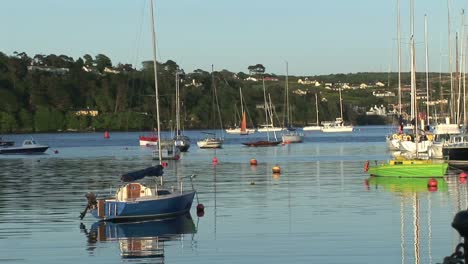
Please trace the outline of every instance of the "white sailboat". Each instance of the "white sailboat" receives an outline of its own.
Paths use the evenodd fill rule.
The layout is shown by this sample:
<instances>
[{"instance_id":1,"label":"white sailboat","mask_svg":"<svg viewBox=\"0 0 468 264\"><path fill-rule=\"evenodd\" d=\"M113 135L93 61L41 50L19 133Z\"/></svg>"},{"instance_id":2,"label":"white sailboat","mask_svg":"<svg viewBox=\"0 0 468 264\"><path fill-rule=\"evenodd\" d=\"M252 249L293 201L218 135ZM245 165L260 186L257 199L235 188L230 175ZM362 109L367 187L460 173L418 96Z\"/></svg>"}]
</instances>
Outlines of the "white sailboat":
<instances>
[{"instance_id":1,"label":"white sailboat","mask_svg":"<svg viewBox=\"0 0 468 264\"><path fill-rule=\"evenodd\" d=\"M247 135L250 134L255 133L256 129L252 128L247 128L247 119L246 112L244 108L244 102L241 88L239 88L240 95L241 113L242 117L241 122L241 126L239 127L237 127L226 129L226 132L229 134Z\"/></svg>"},{"instance_id":2,"label":"white sailboat","mask_svg":"<svg viewBox=\"0 0 468 264\"><path fill-rule=\"evenodd\" d=\"M286 83L285 87L286 105L286 124L287 132L282 135L282 142L286 144L293 143L299 143L303 142L304 135L303 134L296 131L296 129L291 126L291 114L289 100L289 96L288 75L288 64L286 61Z\"/></svg>"},{"instance_id":3,"label":"white sailboat","mask_svg":"<svg viewBox=\"0 0 468 264\"><path fill-rule=\"evenodd\" d=\"M187 152L190 147L190 140L187 136L183 135L181 128L180 113L180 80L179 75L182 73L178 70L177 69L175 76L176 74L176 129L175 133L174 142L175 147L179 149L182 152Z\"/></svg>"},{"instance_id":4,"label":"white sailboat","mask_svg":"<svg viewBox=\"0 0 468 264\"><path fill-rule=\"evenodd\" d=\"M342 97L341 94L341 88L339 89L340 111L340 117L336 118L337 119L333 122L323 122L323 125L322 132L331 133L348 132L352 132L353 130L353 126L344 124L343 115Z\"/></svg>"},{"instance_id":5,"label":"white sailboat","mask_svg":"<svg viewBox=\"0 0 468 264\"><path fill-rule=\"evenodd\" d=\"M308 126L303 127L303 131L320 131L322 130L322 126L320 126L319 117L318 101L318 97L316 92L315 94L316 112L316 125Z\"/></svg>"},{"instance_id":6,"label":"white sailboat","mask_svg":"<svg viewBox=\"0 0 468 264\"><path fill-rule=\"evenodd\" d=\"M201 148L210 148L212 149L221 148L224 141L222 137L217 137L216 133L212 132L205 132L206 136L205 138L198 141L197 142L198 147ZM213 124L217 124L216 123L216 113L218 113L219 118L220 122L220 126L222 129L222 125L220 112L218 102L216 89L214 75L213 64L212 66L212 70L211 74L212 78L213 100L212 107L213 105L213 112L212 110L213 120ZM214 125L213 129L216 129Z\"/></svg>"}]
</instances>

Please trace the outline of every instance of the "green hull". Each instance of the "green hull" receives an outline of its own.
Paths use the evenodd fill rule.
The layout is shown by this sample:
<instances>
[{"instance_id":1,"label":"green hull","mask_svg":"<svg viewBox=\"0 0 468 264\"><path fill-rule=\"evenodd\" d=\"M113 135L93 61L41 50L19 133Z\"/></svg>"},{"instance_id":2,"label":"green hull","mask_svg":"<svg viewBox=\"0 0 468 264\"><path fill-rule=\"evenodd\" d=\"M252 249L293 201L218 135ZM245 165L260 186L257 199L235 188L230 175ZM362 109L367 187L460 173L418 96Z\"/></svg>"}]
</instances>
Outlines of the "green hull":
<instances>
[{"instance_id":1,"label":"green hull","mask_svg":"<svg viewBox=\"0 0 468 264\"><path fill-rule=\"evenodd\" d=\"M387 191L398 193L416 193L432 191L445 192L448 190L448 185L446 181L442 178L437 180L437 187L428 187L429 182L429 178L407 178L385 177L371 177L367 181L370 188L382 188Z\"/></svg>"},{"instance_id":2,"label":"green hull","mask_svg":"<svg viewBox=\"0 0 468 264\"><path fill-rule=\"evenodd\" d=\"M446 172L448 167L448 163L427 163L425 164L384 164L369 168L368 171L371 175L383 177L396 177L417 178L440 177L444 176Z\"/></svg>"}]
</instances>

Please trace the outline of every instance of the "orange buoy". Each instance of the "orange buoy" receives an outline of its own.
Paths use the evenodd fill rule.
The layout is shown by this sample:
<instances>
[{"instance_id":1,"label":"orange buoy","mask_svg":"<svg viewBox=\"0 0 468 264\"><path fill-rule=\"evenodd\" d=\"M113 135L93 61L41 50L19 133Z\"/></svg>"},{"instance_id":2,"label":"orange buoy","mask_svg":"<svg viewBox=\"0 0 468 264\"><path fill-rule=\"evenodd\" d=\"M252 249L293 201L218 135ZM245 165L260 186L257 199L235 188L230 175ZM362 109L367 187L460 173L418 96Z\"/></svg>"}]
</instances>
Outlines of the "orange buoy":
<instances>
[{"instance_id":1,"label":"orange buoy","mask_svg":"<svg viewBox=\"0 0 468 264\"><path fill-rule=\"evenodd\" d=\"M277 174L281 173L281 170L279 166L277 165L273 167L272 170L273 173L279 173Z\"/></svg>"},{"instance_id":2,"label":"orange buoy","mask_svg":"<svg viewBox=\"0 0 468 264\"><path fill-rule=\"evenodd\" d=\"M104 136L105 140L106 139L110 138L109 132L107 131L105 131Z\"/></svg>"},{"instance_id":3,"label":"orange buoy","mask_svg":"<svg viewBox=\"0 0 468 264\"><path fill-rule=\"evenodd\" d=\"M468 177L468 173L467 173L464 171L462 171L459 175L460 178L467 178Z\"/></svg>"},{"instance_id":4,"label":"orange buoy","mask_svg":"<svg viewBox=\"0 0 468 264\"><path fill-rule=\"evenodd\" d=\"M250 161L250 165L256 166L257 164L257 160L255 159L251 159Z\"/></svg>"}]
</instances>

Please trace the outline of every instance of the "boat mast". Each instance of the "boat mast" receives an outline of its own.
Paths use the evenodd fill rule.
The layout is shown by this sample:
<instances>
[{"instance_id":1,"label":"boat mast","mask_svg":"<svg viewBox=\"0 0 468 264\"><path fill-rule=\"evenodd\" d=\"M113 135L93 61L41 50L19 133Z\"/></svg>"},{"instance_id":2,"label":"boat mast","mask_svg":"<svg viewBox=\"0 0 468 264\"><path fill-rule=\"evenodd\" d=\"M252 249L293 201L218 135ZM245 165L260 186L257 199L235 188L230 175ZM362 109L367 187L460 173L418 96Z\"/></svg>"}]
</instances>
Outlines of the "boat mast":
<instances>
[{"instance_id":1,"label":"boat mast","mask_svg":"<svg viewBox=\"0 0 468 264\"><path fill-rule=\"evenodd\" d=\"M157 69L156 52L156 36L155 29L153 4L153 0L150 1L151 23L152 39L153 61L154 75L155 95L156 113L157 125L158 147L159 164L161 165L162 163L162 151L161 144L160 121L159 102L158 81ZM161 176L161 180L162 182L162 178Z\"/></svg>"},{"instance_id":2,"label":"boat mast","mask_svg":"<svg viewBox=\"0 0 468 264\"><path fill-rule=\"evenodd\" d=\"M454 109L455 103L455 94L453 82L452 61L452 54L451 35L450 14L451 5L450 4L450 0L447 0L448 14L448 37L449 57L449 62L450 82L450 89L451 93L450 98L450 116L453 121L455 121L455 113Z\"/></svg>"},{"instance_id":3,"label":"boat mast","mask_svg":"<svg viewBox=\"0 0 468 264\"><path fill-rule=\"evenodd\" d=\"M180 91L179 75L179 71L177 68L176 73L176 95L176 136L177 138L180 134Z\"/></svg>"},{"instance_id":4,"label":"boat mast","mask_svg":"<svg viewBox=\"0 0 468 264\"><path fill-rule=\"evenodd\" d=\"M342 101L341 88L339 88L339 92L340 104L340 111L341 121L344 122L343 117L343 110Z\"/></svg>"},{"instance_id":5,"label":"boat mast","mask_svg":"<svg viewBox=\"0 0 468 264\"><path fill-rule=\"evenodd\" d=\"M288 63L286 60L286 83L285 87L286 91L286 127L287 129L290 125L290 116L289 99L289 95L288 78Z\"/></svg>"},{"instance_id":6,"label":"boat mast","mask_svg":"<svg viewBox=\"0 0 468 264\"><path fill-rule=\"evenodd\" d=\"M398 14L397 17L397 36L398 46L397 44L398 50L398 106L399 116L401 116L402 112L402 107L401 96L402 98L401 91L401 42L400 23L400 0L398 0L397 3Z\"/></svg>"},{"instance_id":7,"label":"boat mast","mask_svg":"<svg viewBox=\"0 0 468 264\"><path fill-rule=\"evenodd\" d=\"M318 101L318 97L316 92L315 94L316 110L316 114L317 126L321 125L319 123L319 116Z\"/></svg>"},{"instance_id":8,"label":"boat mast","mask_svg":"<svg viewBox=\"0 0 468 264\"><path fill-rule=\"evenodd\" d=\"M418 144L419 140L418 133L418 123L417 100L417 96L416 79L415 72L416 74L415 61L415 54L414 27L414 0L411 0L411 49L410 47L411 55L411 90L412 104L412 108L414 111L414 118L415 122L414 127L415 136L416 154L416 159L418 156Z\"/></svg>"},{"instance_id":9,"label":"boat mast","mask_svg":"<svg viewBox=\"0 0 468 264\"><path fill-rule=\"evenodd\" d=\"M426 72L426 121L427 119L426 125L429 125L429 81L429 68L428 63L429 65L428 56L428 45L427 26L427 15L426 13L424 17L425 21L425 58L426 66L425 64Z\"/></svg>"},{"instance_id":10,"label":"boat mast","mask_svg":"<svg viewBox=\"0 0 468 264\"><path fill-rule=\"evenodd\" d=\"M271 98L270 94L268 94L269 100L269 108L270 118L272 126L272 128L274 127L273 124L273 115L274 115L273 111L273 107ZM273 128L273 132L275 140L276 141L278 140L277 137L275 130Z\"/></svg>"},{"instance_id":11,"label":"boat mast","mask_svg":"<svg viewBox=\"0 0 468 264\"><path fill-rule=\"evenodd\" d=\"M262 82L264 97L264 104L265 116L266 124L267 136L267 140L270 141L269 138L269 129L268 112L268 105L266 96L265 81L263 76L262 81Z\"/></svg>"}]
</instances>

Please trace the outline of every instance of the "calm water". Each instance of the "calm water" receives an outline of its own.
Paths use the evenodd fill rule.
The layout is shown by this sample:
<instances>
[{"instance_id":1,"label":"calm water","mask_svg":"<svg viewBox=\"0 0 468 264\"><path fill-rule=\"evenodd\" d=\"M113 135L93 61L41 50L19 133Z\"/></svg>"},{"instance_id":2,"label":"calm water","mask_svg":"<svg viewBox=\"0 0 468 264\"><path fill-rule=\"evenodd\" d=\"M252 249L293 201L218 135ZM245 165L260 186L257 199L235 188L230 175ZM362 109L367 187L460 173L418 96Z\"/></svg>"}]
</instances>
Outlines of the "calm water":
<instances>
[{"instance_id":1,"label":"calm water","mask_svg":"<svg viewBox=\"0 0 468 264\"><path fill-rule=\"evenodd\" d=\"M84 195L87 191L106 192L117 186L120 174L154 164L149 148L138 146L138 133L111 133L111 139L104 140L102 133L71 134L34 134L36 141L52 146L45 155L23 156L0 156L0 262L7 263L180 263L438 263L451 254L460 238L450 225L456 212L467 207L467 185L458 181L457 172L452 171L435 192L427 191L427 180L401 183L370 180L363 170L365 160L384 160L389 158L383 136L390 131L388 127L362 127L351 134L332 134L308 133L304 143L267 148L250 148L242 146L240 142L258 137L258 134L245 137L228 135L224 148L216 151L198 149L195 140L203 136L198 130L185 133L192 139L192 146L179 162L170 162L165 174L168 181L174 180L176 175L197 174L194 187L198 190L199 202L205 205L205 216L197 217L194 203L191 215L172 220L129 225L100 224L88 214L81 222L78 216L87 204ZM29 135L5 135L19 144ZM278 164L283 172L279 175L272 175L271 168ZM255 168L249 165L250 158L256 158L259 164ZM215 167L210 161L215 155L220 161ZM146 256L141 258L128 258L128 254Z\"/></svg>"}]
</instances>

